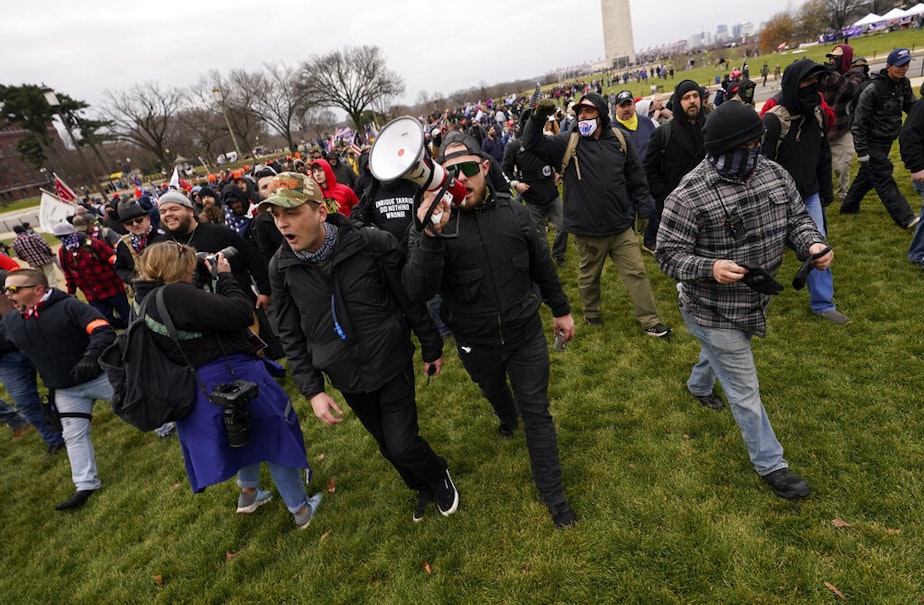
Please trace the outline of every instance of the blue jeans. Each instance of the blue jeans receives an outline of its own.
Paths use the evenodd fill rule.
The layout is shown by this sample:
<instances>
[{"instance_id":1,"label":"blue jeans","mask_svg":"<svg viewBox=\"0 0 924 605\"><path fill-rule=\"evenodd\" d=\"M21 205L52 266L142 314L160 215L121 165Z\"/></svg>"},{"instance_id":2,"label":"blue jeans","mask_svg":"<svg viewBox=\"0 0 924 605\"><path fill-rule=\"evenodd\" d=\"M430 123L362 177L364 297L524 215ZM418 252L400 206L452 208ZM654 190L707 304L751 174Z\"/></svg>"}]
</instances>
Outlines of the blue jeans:
<instances>
[{"instance_id":1,"label":"blue jeans","mask_svg":"<svg viewBox=\"0 0 924 605\"><path fill-rule=\"evenodd\" d=\"M94 449L90 438L91 420L83 418L61 417L63 435L71 467L72 479L77 490L97 490L101 485L97 472ZM105 373L94 379L68 388L55 390L55 401L60 414L73 413L91 414L96 399L111 401L113 393L112 387Z\"/></svg>"},{"instance_id":2,"label":"blue jeans","mask_svg":"<svg viewBox=\"0 0 924 605\"><path fill-rule=\"evenodd\" d=\"M836 306L833 300L833 279L830 267L822 271L814 269L808 273L807 284L810 295L810 307L813 312L818 313L834 310ZM821 204L819 194L815 193L803 201L817 229L826 237L826 223L825 210Z\"/></svg>"},{"instance_id":3,"label":"blue jeans","mask_svg":"<svg viewBox=\"0 0 924 605\"><path fill-rule=\"evenodd\" d=\"M307 505L308 499L304 480L303 469L286 466L270 462L266 462L273 480L288 510L294 514L298 512ZM259 488L260 462L242 467L238 472L237 483L241 488Z\"/></svg>"},{"instance_id":4,"label":"blue jeans","mask_svg":"<svg viewBox=\"0 0 924 605\"><path fill-rule=\"evenodd\" d=\"M8 403L0 399L0 421L4 422L13 432L29 424L30 424L27 418L22 415L19 411L14 408Z\"/></svg>"},{"instance_id":5,"label":"blue jeans","mask_svg":"<svg viewBox=\"0 0 924 605\"><path fill-rule=\"evenodd\" d=\"M692 394L701 396L711 394L716 378L721 384L756 471L761 477L789 465L783 458L783 449L776 437L770 424L760 397L758 380L750 345L751 336L739 330L714 328L699 325L688 310L681 308L688 332L699 340L701 349L698 363L694 365L686 386Z\"/></svg>"},{"instance_id":6,"label":"blue jeans","mask_svg":"<svg viewBox=\"0 0 924 605\"><path fill-rule=\"evenodd\" d=\"M36 371L30 360L19 351L11 351L0 356L0 380L6 388L14 403L25 417L38 431L42 438L49 447L59 445L64 443L61 433L53 430L45 423L42 411L42 404L37 388Z\"/></svg>"},{"instance_id":7,"label":"blue jeans","mask_svg":"<svg viewBox=\"0 0 924 605\"><path fill-rule=\"evenodd\" d=\"M924 222L919 222L909 249L909 258L912 262L924 264L924 228ZM914 182L913 186L916 192L924 196L924 184ZM924 215L924 204L922 204L921 214Z\"/></svg>"}]
</instances>

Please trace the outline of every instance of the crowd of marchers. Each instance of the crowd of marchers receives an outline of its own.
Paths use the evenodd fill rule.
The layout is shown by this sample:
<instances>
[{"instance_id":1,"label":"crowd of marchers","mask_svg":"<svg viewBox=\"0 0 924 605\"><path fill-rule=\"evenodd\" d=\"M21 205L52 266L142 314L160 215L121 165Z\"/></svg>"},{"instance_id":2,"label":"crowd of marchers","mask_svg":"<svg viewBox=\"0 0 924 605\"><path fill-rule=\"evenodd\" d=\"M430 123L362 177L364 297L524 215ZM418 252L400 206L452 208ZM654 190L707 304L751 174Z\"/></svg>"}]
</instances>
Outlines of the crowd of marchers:
<instances>
[{"instance_id":1,"label":"crowd of marchers","mask_svg":"<svg viewBox=\"0 0 924 605\"><path fill-rule=\"evenodd\" d=\"M919 218L896 184L889 155L896 139L916 192L924 194L924 112L906 76L912 57L908 49L893 50L883 70L873 74L847 43L830 50L827 65L798 59L782 71L780 90L757 113L747 72L733 73L712 105L702 84L680 79L669 98L638 98L625 89L604 97L600 81L465 106L418 118L423 135L418 164L442 166L465 192L445 196L408 179L378 181L368 144L289 158L188 185L95 204L87 200L52 232L61 243L57 253L27 225L18 226L11 248L28 268L2 255L5 298L0 299L0 378L14 403L0 402L0 415L19 440L34 426L52 456L66 450L75 491L55 508L73 510L102 495L91 431L94 402L110 400L114 390L98 359L131 321L153 332L152 355L195 368L191 410L157 428L162 439L177 435L193 492L237 477L237 514L250 514L273 498L260 482L260 464L267 463L275 488L298 528L308 527L321 502L320 492L310 496L311 472L299 419L290 397L276 382L286 371L319 420L332 427L345 420L331 389L337 390L413 495L411 518L421 522L432 504L443 517L453 514L463 501L450 473L454 453L434 450L418 429L416 375L439 376L446 363L461 363L497 416L497 438L510 439L522 427L535 488L556 527L570 527L579 519L569 502L549 399L550 347L539 311L543 303L551 310L554 347L563 348L575 335L575 320L559 274L576 270L581 322L590 330L626 319L607 313L600 283L607 258L614 264L634 307L640 334L667 342L674 329L662 323L658 305L646 272L643 253L652 253L661 272L676 282L684 327L701 345L686 382L691 401L715 411L730 408L756 472L776 495L789 499L809 496L810 483L790 470L762 400L750 339L766 335L769 302L784 287L776 280L786 246L804 263L793 285L807 287L809 308L821 320L844 326L851 320L835 303L825 210L837 200L840 213L854 215L873 188L898 227L914 231L908 258L924 263L924 233ZM423 366L414 368L415 341L419 346ZM454 345L457 355L444 360L444 347ZM851 183L853 161L861 167Z\"/></svg>"}]
</instances>

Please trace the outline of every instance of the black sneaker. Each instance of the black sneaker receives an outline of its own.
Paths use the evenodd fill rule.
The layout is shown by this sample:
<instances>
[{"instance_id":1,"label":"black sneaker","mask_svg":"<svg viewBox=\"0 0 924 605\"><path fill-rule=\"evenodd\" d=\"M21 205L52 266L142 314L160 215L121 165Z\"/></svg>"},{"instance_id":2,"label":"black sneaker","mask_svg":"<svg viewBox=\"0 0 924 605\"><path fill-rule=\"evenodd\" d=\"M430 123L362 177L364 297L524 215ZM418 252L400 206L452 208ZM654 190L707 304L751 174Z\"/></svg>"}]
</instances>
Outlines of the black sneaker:
<instances>
[{"instance_id":1,"label":"black sneaker","mask_svg":"<svg viewBox=\"0 0 924 605\"><path fill-rule=\"evenodd\" d=\"M64 510L78 508L84 505L90 497L90 496L94 494L95 490L78 490L68 498L55 506L56 510Z\"/></svg>"},{"instance_id":2,"label":"black sneaker","mask_svg":"<svg viewBox=\"0 0 924 605\"><path fill-rule=\"evenodd\" d=\"M585 322L590 326L602 326L603 322L602 318L598 317L585 317Z\"/></svg>"},{"instance_id":3,"label":"black sneaker","mask_svg":"<svg viewBox=\"0 0 924 605\"><path fill-rule=\"evenodd\" d=\"M663 337L668 335L671 333L671 329L667 327L660 323L656 323L655 325L645 329L646 335L654 337Z\"/></svg>"},{"instance_id":4,"label":"black sneaker","mask_svg":"<svg viewBox=\"0 0 924 605\"><path fill-rule=\"evenodd\" d=\"M447 470L444 477L436 488L435 498L438 510L444 516L448 516L456 512L459 504L459 494Z\"/></svg>"},{"instance_id":5,"label":"black sneaker","mask_svg":"<svg viewBox=\"0 0 924 605\"><path fill-rule=\"evenodd\" d=\"M558 504L548 506L551 515L555 524L559 528L565 528L574 526L576 523L576 516L574 512L566 501L564 501Z\"/></svg>"},{"instance_id":6,"label":"black sneaker","mask_svg":"<svg viewBox=\"0 0 924 605\"><path fill-rule=\"evenodd\" d=\"M694 395L700 402L703 406L715 410L722 410L725 406L724 402L713 392L711 392L707 395L702 396L698 395Z\"/></svg>"},{"instance_id":7,"label":"black sneaker","mask_svg":"<svg viewBox=\"0 0 924 605\"><path fill-rule=\"evenodd\" d=\"M434 499L433 494L422 491L418 492L418 498L413 511L412 521L419 522L424 518L427 506Z\"/></svg>"},{"instance_id":8,"label":"black sneaker","mask_svg":"<svg viewBox=\"0 0 924 605\"><path fill-rule=\"evenodd\" d=\"M782 498L791 499L806 497L811 493L811 487L807 482L796 475L788 468L782 468L761 477L771 488L775 494Z\"/></svg>"}]
</instances>

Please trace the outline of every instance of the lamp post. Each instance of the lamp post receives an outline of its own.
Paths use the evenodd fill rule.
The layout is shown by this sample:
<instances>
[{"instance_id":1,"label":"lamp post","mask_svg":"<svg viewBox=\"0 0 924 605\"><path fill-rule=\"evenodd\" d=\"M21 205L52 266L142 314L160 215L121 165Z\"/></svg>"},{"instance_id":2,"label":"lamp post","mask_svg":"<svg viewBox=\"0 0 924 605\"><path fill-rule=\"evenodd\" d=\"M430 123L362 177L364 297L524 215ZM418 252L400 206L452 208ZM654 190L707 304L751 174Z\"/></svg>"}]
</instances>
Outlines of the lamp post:
<instances>
[{"instance_id":1,"label":"lamp post","mask_svg":"<svg viewBox=\"0 0 924 605\"><path fill-rule=\"evenodd\" d=\"M215 87L212 91L216 98L219 104L230 135L236 152L238 156L238 161L243 160L244 157L241 152L236 138L230 124L226 109L222 92L219 88Z\"/></svg>"},{"instance_id":2,"label":"lamp post","mask_svg":"<svg viewBox=\"0 0 924 605\"><path fill-rule=\"evenodd\" d=\"M106 196L102 191L92 169L89 164L68 123L61 111L61 104L54 91L51 87L43 86L41 90L48 105L58 116L72 141L77 152L91 180L92 188L105 200Z\"/></svg>"}]
</instances>

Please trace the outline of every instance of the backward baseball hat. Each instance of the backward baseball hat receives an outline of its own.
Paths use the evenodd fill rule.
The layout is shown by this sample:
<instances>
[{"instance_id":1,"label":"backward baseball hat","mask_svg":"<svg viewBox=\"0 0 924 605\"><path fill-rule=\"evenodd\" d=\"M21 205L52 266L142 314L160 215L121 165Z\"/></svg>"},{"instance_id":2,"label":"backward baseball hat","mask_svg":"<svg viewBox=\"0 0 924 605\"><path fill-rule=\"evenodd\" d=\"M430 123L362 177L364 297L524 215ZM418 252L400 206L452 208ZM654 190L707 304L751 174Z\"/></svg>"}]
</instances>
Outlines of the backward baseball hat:
<instances>
[{"instance_id":1,"label":"backward baseball hat","mask_svg":"<svg viewBox=\"0 0 924 605\"><path fill-rule=\"evenodd\" d=\"M266 209L266 205L273 205L285 208L295 208L307 202L323 204L324 198L317 183L309 176L295 172L284 172L277 175L270 184L270 197L260 203L258 208L262 211Z\"/></svg>"},{"instance_id":2,"label":"backward baseball hat","mask_svg":"<svg viewBox=\"0 0 924 605\"><path fill-rule=\"evenodd\" d=\"M890 52L887 59L887 66L903 66L910 62L912 59L909 49L905 48L898 48Z\"/></svg>"}]
</instances>

